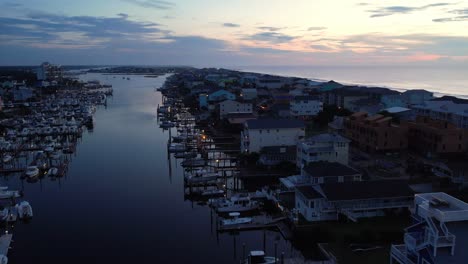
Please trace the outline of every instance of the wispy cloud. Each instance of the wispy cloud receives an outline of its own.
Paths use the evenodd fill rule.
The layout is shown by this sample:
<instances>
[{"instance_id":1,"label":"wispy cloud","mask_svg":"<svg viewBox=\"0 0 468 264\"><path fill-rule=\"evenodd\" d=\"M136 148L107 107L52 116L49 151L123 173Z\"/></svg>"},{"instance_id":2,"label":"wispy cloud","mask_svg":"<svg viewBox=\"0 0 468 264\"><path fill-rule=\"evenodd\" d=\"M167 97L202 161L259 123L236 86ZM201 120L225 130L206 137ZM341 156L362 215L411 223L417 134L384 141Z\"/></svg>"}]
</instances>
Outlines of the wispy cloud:
<instances>
[{"instance_id":1,"label":"wispy cloud","mask_svg":"<svg viewBox=\"0 0 468 264\"><path fill-rule=\"evenodd\" d=\"M306 30L309 31L318 31L328 29L325 27L310 27Z\"/></svg>"},{"instance_id":2,"label":"wispy cloud","mask_svg":"<svg viewBox=\"0 0 468 264\"><path fill-rule=\"evenodd\" d=\"M143 7L148 8L161 9L165 10L166 9L170 9L174 7L175 5L174 3L166 1L158 0L123 0L123 1L137 5Z\"/></svg>"},{"instance_id":3,"label":"wispy cloud","mask_svg":"<svg viewBox=\"0 0 468 264\"><path fill-rule=\"evenodd\" d=\"M265 42L273 44L276 44L289 42L297 38L297 37L277 32L269 31L265 32L260 32L246 37L243 39L249 40Z\"/></svg>"},{"instance_id":4,"label":"wispy cloud","mask_svg":"<svg viewBox=\"0 0 468 264\"><path fill-rule=\"evenodd\" d=\"M258 29L266 31L270 31L274 32L275 31L279 31L283 29L286 29L284 28L278 27L264 26L260 26L262 27L257 27Z\"/></svg>"},{"instance_id":5,"label":"wispy cloud","mask_svg":"<svg viewBox=\"0 0 468 264\"><path fill-rule=\"evenodd\" d=\"M468 8L464 8L466 9L458 9L449 11L450 14L454 14L450 17L440 18L434 19L431 21L436 22L453 22L468 21Z\"/></svg>"},{"instance_id":6,"label":"wispy cloud","mask_svg":"<svg viewBox=\"0 0 468 264\"><path fill-rule=\"evenodd\" d=\"M240 26L239 24L231 23L223 23L223 25L222 23L223 27L234 28L240 27Z\"/></svg>"},{"instance_id":7,"label":"wispy cloud","mask_svg":"<svg viewBox=\"0 0 468 264\"><path fill-rule=\"evenodd\" d=\"M430 4L422 6L390 6L378 8L371 10L367 11L373 14L369 16L372 18L382 17L389 16L397 14L409 14L418 11L422 11L430 8L446 6L453 5L450 3L432 3L434 4Z\"/></svg>"}]
</instances>

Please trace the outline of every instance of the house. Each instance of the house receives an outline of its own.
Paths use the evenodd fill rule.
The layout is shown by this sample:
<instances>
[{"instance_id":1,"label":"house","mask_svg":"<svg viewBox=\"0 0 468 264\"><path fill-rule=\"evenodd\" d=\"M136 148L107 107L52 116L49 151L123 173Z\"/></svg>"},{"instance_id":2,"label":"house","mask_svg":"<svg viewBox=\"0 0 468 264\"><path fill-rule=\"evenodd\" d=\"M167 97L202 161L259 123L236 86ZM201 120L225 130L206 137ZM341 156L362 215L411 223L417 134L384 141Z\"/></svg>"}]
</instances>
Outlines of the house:
<instances>
[{"instance_id":1,"label":"house","mask_svg":"<svg viewBox=\"0 0 468 264\"><path fill-rule=\"evenodd\" d=\"M282 88L284 84L282 79L281 77L273 76L263 76L256 81L256 86L257 88L276 89Z\"/></svg>"},{"instance_id":2,"label":"house","mask_svg":"<svg viewBox=\"0 0 468 264\"><path fill-rule=\"evenodd\" d=\"M13 94L13 100L18 102L19 101L26 101L30 99L34 96L33 91L31 88L21 87L21 88L13 90L12 92Z\"/></svg>"},{"instance_id":3,"label":"house","mask_svg":"<svg viewBox=\"0 0 468 264\"><path fill-rule=\"evenodd\" d=\"M382 95L380 103L381 102L385 108L398 107L407 107L407 103L404 100L401 94L390 94L386 95Z\"/></svg>"},{"instance_id":4,"label":"house","mask_svg":"<svg viewBox=\"0 0 468 264\"><path fill-rule=\"evenodd\" d=\"M242 76L240 80L240 83L245 86L249 86L257 83L259 78L255 75L247 74L243 76Z\"/></svg>"},{"instance_id":5,"label":"house","mask_svg":"<svg viewBox=\"0 0 468 264\"><path fill-rule=\"evenodd\" d=\"M368 113L372 115L379 113L383 108L383 106L378 99L372 98L363 98L365 99L360 99L352 101L347 102L346 106L345 108L353 112L364 112Z\"/></svg>"},{"instance_id":6,"label":"house","mask_svg":"<svg viewBox=\"0 0 468 264\"><path fill-rule=\"evenodd\" d=\"M328 124L328 131L331 133L336 133L341 134L344 130L344 123L345 117L341 116L335 116L333 120L333 121Z\"/></svg>"},{"instance_id":7,"label":"house","mask_svg":"<svg viewBox=\"0 0 468 264\"><path fill-rule=\"evenodd\" d=\"M411 109L404 107L392 107L381 110L388 113L395 117L399 118L401 120L412 120L414 117L413 112Z\"/></svg>"},{"instance_id":8,"label":"house","mask_svg":"<svg viewBox=\"0 0 468 264\"><path fill-rule=\"evenodd\" d=\"M419 89L415 89L413 90L409 90L402 93L401 95L403 99L407 106L418 105L419 105L434 98L433 93L425 90Z\"/></svg>"},{"instance_id":9,"label":"house","mask_svg":"<svg viewBox=\"0 0 468 264\"><path fill-rule=\"evenodd\" d=\"M319 91L321 92L325 92L330 91L341 88L345 85L343 85L332 80L331 81L324 83L320 84L319 87Z\"/></svg>"},{"instance_id":10,"label":"house","mask_svg":"<svg viewBox=\"0 0 468 264\"><path fill-rule=\"evenodd\" d=\"M397 211L406 210L412 206L414 193L404 181L387 180L383 181L358 181L339 183L326 183L318 185L310 185L300 186L296 188L295 197L295 212L303 216L305 220L310 222L338 220L340 215L342 215L353 221L358 221L359 218L364 218L380 216L384 216L386 211Z\"/></svg>"},{"instance_id":11,"label":"house","mask_svg":"<svg viewBox=\"0 0 468 264\"><path fill-rule=\"evenodd\" d=\"M272 105L270 109L273 116L281 118L287 118L291 116L290 105L287 103L277 103L273 105Z\"/></svg>"},{"instance_id":12,"label":"house","mask_svg":"<svg viewBox=\"0 0 468 264\"><path fill-rule=\"evenodd\" d=\"M378 115L370 116L367 113L359 112L353 114L345 119L345 136L353 141L351 142L361 149L367 152L394 151L404 149L406 149L408 145L407 132L407 127L403 124L399 124L392 122L393 118L389 116Z\"/></svg>"},{"instance_id":13,"label":"house","mask_svg":"<svg viewBox=\"0 0 468 264\"><path fill-rule=\"evenodd\" d=\"M438 193L428 193L416 194L414 200L414 207L412 214L415 223L405 229L404 240L404 244L396 245L392 245L390 253L390 263L408 264L431 263L437 264L456 263L467 263L468 257L468 252L467 248L468 242L468 204L445 193L440 192Z\"/></svg>"},{"instance_id":14,"label":"house","mask_svg":"<svg viewBox=\"0 0 468 264\"><path fill-rule=\"evenodd\" d=\"M208 95L203 93L199 95L199 106L200 110L202 108L208 108Z\"/></svg>"},{"instance_id":15,"label":"house","mask_svg":"<svg viewBox=\"0 0 468 264\"><path fill-rule=\"evenodd\" d=\"M243 100L252 100L256 99L258 95L257 93L257 89L253 88L245 88L241 90L241 96Z\"/></svg>"},{"instance_id":16,"label":"house","mask_svg":"<svg viewBox=\"0 0 468 264\"><path fill-rule=\"evenodd\" d=\"M296 165L300 168L311 162L320 161L337 162L346 165L348 164L349 154L349 145L351 141L337 134L325 133L327 134L321 134L308 138L303 141L298 142L297 147L297 158Z\"/></svg>"},{"instance_id":17,"label":"house","mask_svg":"<svg viewBox=\"0 0 468 264\"><path fill-rule=\"evenodd\" d=\"M293 97L300 96L304 96L307 94L304 92L304 88L300 88L296 87L295 89L289 91L289 94L293 96Z\"/></svg>"},{"instance_id":18,"label":"house","mask_svg":"<svg viewBox=\"0 0 468 264\"><path fill-rule=\"evenodd\" d=\"M219 115L220 119L224 119L226 118L228 114L245 113L251 114L253 112L252 109L252 104L250 103L245 103L237 101L230 100L226 100L219 103Z\"/></svg>"},{"instance_id":19,"label":"house","mask_svg":"<svg viewBox=\"0 0 468 264\"><path fill-rule=\"evenodd\" d=\"M292 146L273 146L263 147L260 152L259 163L263 165L270 166L278 165L279 164L283 162L289 162L294 163L296 159L296 146L294 145Z\"/></svg>"},{"instance_id":20,"label":"house","mask_svg":"<svg viewBox=\"0 0 468 264\"><path fill-rule=\"evenodd\" d=\"M226 100L234 100L236 99L236 95L226 90L222 89L220 89L209 94L208 97L208 102L218 102Z\"/></svg>"},{"instance_id":21,"label":"house","mask_svg":"<svg viewBox=\"0 0 468 264\"><path fill-rule=\"evenodd\" d=\"M418 116L415 121L408 122L408 139L409 147L429 157L436 155L449 154L464 154L468 149L468 129L460 128L446 121L433 119L426 117Z\"/></svg>"},{"instance_id":22,"label":"house","mask_svg":"<svg viewBox=\"0 0 468 264\"><path fill-rule=\"evenodd\" d=\"M310 118L317 115L319 112L323 110L323 105L319 98L315 96L296 96L292 101L291 99L290 106L291 116L303 118Z\"/></svg>"},{"instance_id":23,"label":"house","mask_svg":"<svg viewBox=\"0 0 468 264\"><path fill-rule=\"evenodd\" d=\"M415 115L431 117L431 118L436 119L447 121L454 124L458 127L463 128L468 128L468 103L457 103L453 101L443 101L433 100L431 101L427 101L422 104L413 106L414 112Z\"/></svg>"},{"instance_id":24,"label":"house","mask_svg":"<svg viewBox=\"0 0 468 264\"><path fill-rule=\"evenodd\" d=\"M340 182L338 183L353 181L361 181L362 177L361 173L354 169L346 165L337 162L319 161L315 162L311 162L302 167L301 171L301 175L310 180L308 180L310 184L319 184L333 182Z\"/></svg>"},{"instance_id":25,"label":"house","mask_svg":"<svg viewBox=\"0 0 468 264\"><path fill-rule=\"evenodd\" d=\"M256 119L254 120L249 120L245 122L243 131L241 133L241 151L246 153L259 152L263 147L274 146L287 146L296 145L298 141L304 138L305 134L305 126L303 122L298 120L282 119Z\"/></svg>"},{"instance_id":26,"label":"house","mask_svg":"<svg viewBox=\"0 0 468 264\"><path fill-rule=\"evenodd\" d=\"M228 113L226 119L227 117L228 122L233 125L242 125L248 120L257 119L257 117L252 113Z\"/></svg>"}]
</instances>

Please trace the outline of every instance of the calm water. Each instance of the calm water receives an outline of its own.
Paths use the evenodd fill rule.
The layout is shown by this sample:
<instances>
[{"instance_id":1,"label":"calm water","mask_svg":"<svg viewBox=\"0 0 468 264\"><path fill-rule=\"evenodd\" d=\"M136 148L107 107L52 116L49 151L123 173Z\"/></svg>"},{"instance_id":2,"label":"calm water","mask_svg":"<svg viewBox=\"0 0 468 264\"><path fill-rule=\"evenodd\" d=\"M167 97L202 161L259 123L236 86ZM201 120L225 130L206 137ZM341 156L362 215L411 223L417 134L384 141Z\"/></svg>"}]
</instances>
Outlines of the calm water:
<instances>
[{"instance_id":1,"label":"calm water","mask_svg":"<svg viewBox=\"0 0 468 264\"><path fill-rule=\"evenodd\" d=\"M83 79L99 79L114 86L114 95L108 102L107 110L103 106L96 111L94 132L84 132L82 140L78 145L77 152L70 165L68 175L56 182L46 178L36 183L27 183L14 176L1 179L1 184L14 189L24 189L25 197L33 207L34 217L30 223L17 223L12 230L14 241L9 255L10 263L237 263L242 253L242 243L246 243L246 250L263 249L263 231L245 232L238 234L224 234L217 236L211 221L215 219L208 207L184 200L182 169L175 160L170 160L173 174L169 174L169 163L166 151L168 132L164 132L157 126L155 118L157 105L161 100L160 94L154 92L154 87L160 87L166 78L148 78L131 76L131 80L122 80L121 76L116 77L93 74L88 74ZM274 242L278 239L279 249L291 254L292 246L281 238L278 233L270 231L266 233L267 253L273 255Z\"/></svg>"},{"instance_id":2,"label":"calm water","mask_svg":"<svg viewBox=\"0 0 468 264\"><path fill-rule=\"evenodd\" d=\"M274 74L288 76L293 76L323 80L333 80L347 84L356 84L387 87L399 90L418 89L426 89L432 91L438 95L456 95L460 97L468 98L468 64L463 67L442 67L438 68L424 67L332 67L328 66L320 67L308 67L302 66L298 67L272 66L264 66L238 67L237 70Z\"/></svg>"}]
</instances>

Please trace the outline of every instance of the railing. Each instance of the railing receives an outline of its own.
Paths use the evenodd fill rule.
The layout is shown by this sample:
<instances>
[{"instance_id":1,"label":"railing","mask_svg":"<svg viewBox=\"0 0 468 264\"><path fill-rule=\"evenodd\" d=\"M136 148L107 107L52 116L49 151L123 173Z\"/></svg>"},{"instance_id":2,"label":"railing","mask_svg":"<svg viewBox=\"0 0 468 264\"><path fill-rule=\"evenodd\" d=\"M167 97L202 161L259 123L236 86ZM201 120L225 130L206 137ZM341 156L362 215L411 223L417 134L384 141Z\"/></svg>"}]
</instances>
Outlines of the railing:
<instances>
[{"instance_id":1,"label":"railing","mask_svg":"<svg viewBox=\"0 0 468 264\"><path fill-rule=\"evenodd\" d=\"M409 258L407 256L405 245L392 245L391 250L391 256L400 263L403 264L417 264Z\"/></svg>"},{"instance_id":2,"label":"railing","mask_svg":"<svg viewBox=\"0 0 468 264\"><path fill-rule=\"evenodd\" d=\"M411 206L411 202L409 201L397 201L395 202L388 202L372 203L358 204L354 204L351 206L347 206L345 205L341 207L344 209L374 209L383 208L398 207L402 207Z\"/></svg>"},{"instance_id":3,"label":"railing","mask_svg":"<svg viewBox=\"0 0 468 264\"><path fill-rule=\"evenodd\" d=\"M436 208L430 208L429 204L426 202L427 203L422 203L418 205L418 214L424 218L429 217L434 217L438 219L438 220L442 222L459 221L463 221L468 220L468 210L448 211L443 211Z\"/></svg>"}]
</instances>

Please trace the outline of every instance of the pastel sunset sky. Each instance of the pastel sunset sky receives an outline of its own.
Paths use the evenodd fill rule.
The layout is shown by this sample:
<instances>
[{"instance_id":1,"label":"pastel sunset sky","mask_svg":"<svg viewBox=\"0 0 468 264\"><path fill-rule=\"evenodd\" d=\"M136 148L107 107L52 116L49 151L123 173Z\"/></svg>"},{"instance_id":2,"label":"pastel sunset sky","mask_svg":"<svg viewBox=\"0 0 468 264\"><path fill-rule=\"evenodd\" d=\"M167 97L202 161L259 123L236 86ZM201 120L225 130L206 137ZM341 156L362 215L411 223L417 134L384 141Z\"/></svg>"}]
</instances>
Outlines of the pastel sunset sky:
<instances>
[{"instance_id":1,"label":"pastel sunset sky","mask_svg":"<svg viewBox=\"0 0 468 264\"><path fill-rule=\"evenodd\" d=\"M230 1L208 0L74 0L0 0L0 65L36 65L43 61L64 64L104 64L173 65L178 64L198 66L273 65L468 65L468 2L459 0L442 2L417 0L408 1L378 0L365 2L350 0L242 0Z\"/></svg>"}]
</instances>

